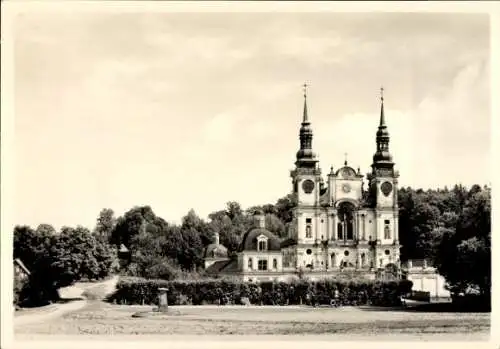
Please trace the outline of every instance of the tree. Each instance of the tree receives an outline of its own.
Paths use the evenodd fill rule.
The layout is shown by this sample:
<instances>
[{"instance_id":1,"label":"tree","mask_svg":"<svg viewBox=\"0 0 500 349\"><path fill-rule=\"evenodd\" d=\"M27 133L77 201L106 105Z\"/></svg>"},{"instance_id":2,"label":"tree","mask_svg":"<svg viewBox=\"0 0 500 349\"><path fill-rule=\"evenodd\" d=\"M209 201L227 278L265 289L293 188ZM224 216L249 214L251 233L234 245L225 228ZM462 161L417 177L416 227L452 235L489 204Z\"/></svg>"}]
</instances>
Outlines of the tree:
<instances>
[{"instance_id":1,"label":"tree","mask_svg":"<svg viewBox=\"0 0 500 349\"><path fill-rule=\"evenodd\" d=\"M39 305L58 298L57 289L61 287L68 286L83 278L98 279L106 276L113 272L116 260L115 253L107 244L95 238L88 229L81 227L62 227L60 234L53 234L52 230L45 227L36 231L26 226L17 226L14 230L14 258L21 258L31 272L29 283L29 294L27 298L32 304Z\"/></svg>"},{"instance_id":2,"label":"tree","mask_svg":"<svg viewBox=\"0 0 500 349\"><path fill-rule=\"evenodd\" d=\"M274 214L266 214L265 219L265 221L266 229L275 234L281 238L287 237L287 233L285 228L285 224Z\"/></svg>"},{"instance_id":3,"label":"tree","mask_svg":"<svg viewBox=\"0 0 500 349\"><path fill-rule=\"evenodd\" d=\"M445 278L451 291L455 293L467 292L471 290L476 290L484 296L489 296L491 289L491 194L489 188L482 189L478 186L474 186L469 192L468 198L460 202L458 222L453 226L454 216L451 220L449 214L447 218L449 224L448 228L441 228L441 234L436 245L435 264L439 271ZM463 200L465 190L454 190L458 195L457 201Z\"/></svg>"},{"instance_id":4,"label":"tree","mask_svg":"<svg viewBox=\"0 0 500 349\"><path fill-rule=\"evenodd\" d=\"M297 198L295 194L289 194L284 197L279 199L275 205L275 211L278 218L285 224L291 222L293 219L293 211L295 207L296 207L298 203Z\"/></svg>"},{"instance_id":5,"label":"tree","mask_svg":"<svg viewBox=\"0 0 500 349\"><path fill-rule=\"evenodd\" d=\"M42 223L37 227L36 232L41 235L48 236L56 234L56 232L55 228L51 225Z\"/></svg>"},{"instance_id":6,"label":"tree","mask_svg":"<svg viewBox=\"0 0 500 349\"><path fill-rule=\"evenodd\" d=\"M200 238L203 246L207 246L208 244L212 243L213 232L205 221L199 217L193 209L191 209L186 216L183 217L182 221L181 230L192 230L197 231Z\"/></svg>"},{"instance_id":7,"label":"tree","mask_svg":"<svg viewBox=\"0 0 500 349\"><path fill-rule=\"evenodd\" d=\"M97 219L97 223L94 232L95 236L104 241L109 241L114 228L116 224L116 219L114 216L114 210L107 208L101 210Z\"/></svg>"},{"instance_id":8,"label":"tree","mask_svg":"<svg viewBox=\"0 0 500 349\"><path fill-rule=\"evenodd\" d=\"M144 228L144 222L151 223L155 223L156 217L150 206L141 206L139 207L135 207L126 212L123 216L117 219L115 228L112 230L110 242L118 246L123 244L128 247L130 246L130 242L133 236L139 234L140 230Z\"/></svg>"}]
</instances>

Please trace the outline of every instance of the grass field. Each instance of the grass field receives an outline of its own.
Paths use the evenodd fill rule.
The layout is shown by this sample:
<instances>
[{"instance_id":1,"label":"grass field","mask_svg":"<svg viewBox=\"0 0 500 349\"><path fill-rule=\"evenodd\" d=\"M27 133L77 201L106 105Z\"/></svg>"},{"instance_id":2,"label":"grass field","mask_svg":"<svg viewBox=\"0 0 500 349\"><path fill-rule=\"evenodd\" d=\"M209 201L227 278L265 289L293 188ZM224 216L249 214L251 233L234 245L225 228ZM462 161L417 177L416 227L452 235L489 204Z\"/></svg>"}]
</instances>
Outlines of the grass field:
<instances>
[{"instance_id":1,"label":"grass field","mask_svg":"<svg viewBox=\"0 0 500 349\"><path fill-rule=\"evenodd\" d=\"M466 336L473 340L487 340L490 327L490 313L435 313L381 310L345 307L336 309L328 308L291 307L191 306L170 307L179 315L165 315L140 318L131 317L134 313L153 310L151 306L125 306L108 304L98 301L91 301L84 308L66 314L59 318L48 321L15 327L16 337L26 338L35 335L90 335L94 336L179 335L193 336L200 335L246 335L330 335L333 339L337 337L352 336L353 341L360 337L373 337L382 340L402 336L414 336L415 338L438 337L448 340L463 340Z\"/></svg>"}]
</instances>

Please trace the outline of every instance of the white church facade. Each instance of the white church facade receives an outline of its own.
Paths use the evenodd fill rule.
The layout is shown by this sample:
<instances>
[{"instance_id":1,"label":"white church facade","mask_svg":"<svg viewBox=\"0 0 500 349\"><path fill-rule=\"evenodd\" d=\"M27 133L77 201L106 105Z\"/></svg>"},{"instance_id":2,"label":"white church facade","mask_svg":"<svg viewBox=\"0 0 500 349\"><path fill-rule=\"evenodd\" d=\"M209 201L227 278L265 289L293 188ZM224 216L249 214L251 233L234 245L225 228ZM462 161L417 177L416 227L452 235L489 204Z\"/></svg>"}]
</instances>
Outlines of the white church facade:
<instances>
[{"instance_id":1,"label":"white church facade","mask_svg":"<svg viewBox=\"0 0 500 349\"><path fill-rule=\"evenodd\" d=\"M235 257L228 258L226 248L219 244L217 233L214 243L208 246L205 252L205 264L207 272L214 275L237 277L247 281L285 280L302 274L310 279L315 279L343 275L354 275L372 279L382 275L392 275L398 278L401 265L398 223L398 181L399 173L395 170L392 156L389 151L390 138L385 117L383 95L381 99L380 119L376 137L376 146L370 172L366 176L366 190L364 186L365 176L345 162L343 166L337 169L331 168L324 181L317 157L312 148L313 132L307 109L307 98L304 93L304 106L299 138L300 147L296 155L295 168L291 171L292 187L298 203L294 210L294 217L286 239L280 239L265 228L265 221L263 212L255 212L255 226L244 235Z\"/></svg>"}]
</instances>

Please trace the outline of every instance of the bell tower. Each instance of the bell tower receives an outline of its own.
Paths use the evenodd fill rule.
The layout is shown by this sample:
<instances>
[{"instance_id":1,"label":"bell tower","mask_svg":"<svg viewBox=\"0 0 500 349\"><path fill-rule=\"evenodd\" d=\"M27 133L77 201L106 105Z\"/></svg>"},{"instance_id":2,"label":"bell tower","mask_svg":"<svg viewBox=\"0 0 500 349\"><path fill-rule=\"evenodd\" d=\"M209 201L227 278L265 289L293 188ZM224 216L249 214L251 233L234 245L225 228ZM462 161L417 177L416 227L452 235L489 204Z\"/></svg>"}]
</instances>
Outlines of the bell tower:
<instances>
[{"instance_id":1,"label":"bell tower","mask_svg":"<svg viewBox=\"0 0 500 349\"><path fill-rule=\"evenodd\" d=\"M383 250L384 260L390 256L393 262L399 259L399 243L398 220L398 182L399 172L394 170L394 165L393 158L389 150L390 137L386 123L385 117L383 88L381 88L381 98L380 120L376 136L376 151L373 156L372 171L368 176L370 192L371 202L374 209L376 218L375 237L377 249ZM383 258L377 258L377 262Z\"/></svg>"},{"instance_id":2,"label":"bell tower","mask_svg":"<svg viewBox=\"0 0 500 349\"><path fill-rule=\"evenodd\" d=\"M316 155L312 149L313 133L309 119L307 104L307 85L304 83L304 97L303 118L299 133L300 148L296 154L295 169L291 171L291 175L293 184L293 192L297 195L298 203L309 206L316 205L319 199L321 176L321 172L318 165L318 161Z\"/></svg>"},{"instance_id":3,"label":"bell tower","mask_svg":"<svg viewBox=\"0 0 500 349\"><path fill-rule=\"evenodd\" d=\"M312 148L313 133L309 119L307 103L307 85L303 84L304 98L304 103L301 127L299 133L300 147L296 155L295 167L290 173L293 185L293 192L297 199L297 205L294 210L294 215L295 237L299 243L312 245L317 238L318 230L320 226L320 219L318 215L320 197L322 185L321 171L318 165L318 159Z\"/></svg>"}]
</instances>

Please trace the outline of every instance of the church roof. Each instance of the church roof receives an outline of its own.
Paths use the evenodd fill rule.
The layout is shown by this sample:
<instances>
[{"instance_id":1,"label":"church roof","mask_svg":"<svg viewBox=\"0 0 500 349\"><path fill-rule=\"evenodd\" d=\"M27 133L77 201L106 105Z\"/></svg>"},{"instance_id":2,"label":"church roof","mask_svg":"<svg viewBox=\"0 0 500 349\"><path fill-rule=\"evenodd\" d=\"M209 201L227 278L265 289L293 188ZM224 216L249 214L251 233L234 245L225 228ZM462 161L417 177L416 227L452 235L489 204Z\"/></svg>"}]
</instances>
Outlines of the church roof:
<instances>
[{"instance_id":1,"label":"church roof","mask_svg":"<svg viewBox=\"0 0 500 349\"><path fill-rule=\"evenodd\" d=\"M26 275L30 275L31 274L27 267L24 264L19 258L15 258L17 259L14 259L14 264L16 264Z\"/></svg>"},{"instance_id":2,"label":"church roof","mask_svg":"<svg viewBox=\"0 0 500 349\"><path fill-rule=\"evenodd\" d=\"M212 243L207 246L204 252L204 258L215 258L219 257L220 258L224 258L228 256L228 251L226 247L220 244Z\"/></svg>"},{"instance_id":3,"label":"church roof","mask_svg":"<svg viewBox=\"0 0 500 349\"><path fill-rule=\"evenodd\" d=\"M252 228L244 235L241 243L238 250L239 252L244 251L257 251L257 237L264 234L268 239L268 245L267 249L273 251L279 251L281 248L281 242L279 238L269 231L265 229L261 228Z\"/></svg>"},{"instance_id":4,"label":"church roof","mask_svg":"<svg viewBox=\"0 0 500 349\"><path fill-rule=\"evenodd\" d=\"M238 261L235 259L232 259L228 260L218 261L209 266L205 271L209 274L218 274L222 272L231 272L238 271Z\"/></svg>"}]
</instances>

